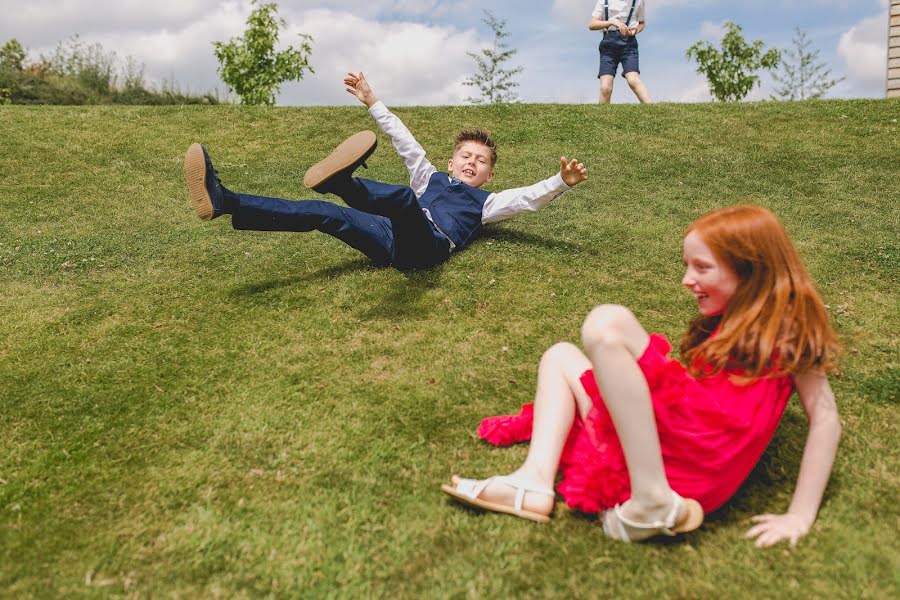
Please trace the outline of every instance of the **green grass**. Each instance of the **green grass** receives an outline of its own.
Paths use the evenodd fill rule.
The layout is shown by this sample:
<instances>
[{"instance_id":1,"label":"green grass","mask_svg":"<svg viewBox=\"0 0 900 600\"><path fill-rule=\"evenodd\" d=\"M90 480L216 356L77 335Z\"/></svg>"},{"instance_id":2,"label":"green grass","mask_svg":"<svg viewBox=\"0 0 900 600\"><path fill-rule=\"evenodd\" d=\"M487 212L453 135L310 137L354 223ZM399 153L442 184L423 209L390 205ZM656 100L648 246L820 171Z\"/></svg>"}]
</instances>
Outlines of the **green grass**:
<instances>
[{"instance_id":1,"label":"green grass","mask_svg":"<svg viewBox=\"0 0 900 600\"><path fill-rule=\"evenodd\" d=\"M303 170L347 134L374 125L361 108L0 108L0 540L0 595L11 597L614 597L897 597L900 592L899 508L900 284L900 103L883 100L722 105L445 107L397 109L437 165L445 164L454 132L466 125L494 130L501 149L494 190L531 183L554 173L560 155L577 156L589 166L591 179L544 211L486 228L481 239L438 269L408 274L371 267L362 256L325 235L235 232L226 217L205 225L191 215L181 174L182 153L193 140L206 143L226 184L240 191L290 198L310 197L301 184ZM844 423L844 437L818 522L798 547L759 551L742 538L752 514L784 510L790 500L806 430L801 407L793 400L775 438L745 487L698 532L679 542L630 546L606 541L595 523L559 506L548 526L460 509L438 489L453 471L476 477L510 470L524 457L525 446L497 450L473 434L481 417L512 412L533 397L536 366L543 351L558 340L577 341L580 322L593 305L610 302L628 305L648 328L677 340L695 309L681 286L680 234L693 218L713 207L752 201L774 209L791 233L821 290L847 351L834 386ZM368 176L404 183L405 169L383 135Z\"/></svg>"}]
</instances>

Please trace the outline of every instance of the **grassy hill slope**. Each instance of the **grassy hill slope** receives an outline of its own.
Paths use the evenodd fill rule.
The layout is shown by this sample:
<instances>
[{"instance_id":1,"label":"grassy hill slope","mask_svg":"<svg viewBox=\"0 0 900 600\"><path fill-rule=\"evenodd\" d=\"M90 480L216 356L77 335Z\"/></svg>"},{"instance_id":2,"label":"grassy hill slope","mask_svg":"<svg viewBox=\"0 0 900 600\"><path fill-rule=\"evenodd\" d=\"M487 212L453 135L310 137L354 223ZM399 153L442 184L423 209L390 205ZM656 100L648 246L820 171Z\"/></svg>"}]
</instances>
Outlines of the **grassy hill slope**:
<instances>
[{"instance_id":1,"label":"grassy hill slope","mask_svg":"<svg viewBox=\"0 0 900 600\"><path fill-rule=\"evenodd\" d=\"M412 274L371 267L361 255L324 235L233 232L228 217L203 224L190 212L181 173L182 154L193 140L206 143L226 184L239 191L286 198L316 198L302 186L302 172L347 134L375 126L362 108L110 108L0 107L0 485L0 595L19 597L125 596L676 597L896 597L900 592L898 409L900 366L900 103L881 100L721 105L444 107L396 109L439 167L446 164L455 132L463 126L484 126L496 133L500 154L493 190L529 184L555 172L560 155L579 158L589 166L590 179L543 211L486 228L478 241L437 269ZM522 460L526 447L495 449L476 439L475 428L484 416L514 412L533 397L537 360L557 340L577 341L581 320L596 303L625 303L647 327L677 342L695 307L681 287L681 232L701 212L738 201L764 204L781 217L817 281L847 351L834 386L844 423L844 438L819 520L798 547L759 551L742 538L751 515L787 509L806 432L802 409L794 399L772 444L743 489L698 532L679 542L629 546L605 541L595 521L571 513L561 502L548 526L472 512L449 503L438 487L453 471L474 477L506 472ZM406 169L382 135L366 176L403 184Z\"/></svg>"}]
</instances>

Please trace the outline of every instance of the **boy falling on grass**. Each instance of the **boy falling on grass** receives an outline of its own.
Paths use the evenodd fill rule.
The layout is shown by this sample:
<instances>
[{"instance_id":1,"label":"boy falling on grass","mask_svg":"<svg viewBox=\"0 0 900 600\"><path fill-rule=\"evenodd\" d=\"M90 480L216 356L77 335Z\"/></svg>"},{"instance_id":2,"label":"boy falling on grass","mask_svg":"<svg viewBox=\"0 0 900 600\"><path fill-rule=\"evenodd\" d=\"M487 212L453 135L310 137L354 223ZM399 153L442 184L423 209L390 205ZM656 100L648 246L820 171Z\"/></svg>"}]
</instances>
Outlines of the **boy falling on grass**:
<instances>
[{"instance_id":1,"label":"boy falling on grass","mask_svg":"<svg viewBox=\"0 0 900 600\"><path fill-rule=\"evenodd\" d=\"M222 185L204 146L196 143L190 146L185 157L184 170L193 208L202 220L211 220L223 214L231 214L233 228L241 230L292 231L300 232L316 230L329 234L363 253L378 265L392 265L400 270L426 268L445 262L452 253L469 245L480 225L504 220L523 212L538 210L587 177L586 167L576 160L568 161L561 156L559 173L534 185L493 193L481 190L481 186L493 179L497 152L489 133L481 129L463 130L458 134L447 173L441 172L426 158L424 150L401 121L379 101L361 72L348 74L344 81L347 90L367 106L370 113L404 160L410 175L410 186L391 185L353 176L354 171L374 152L377 142L375 132L365 131L350 136L328 156L305 172L304 185L322 194L331 193L341 198L350 208L318 200L293 201L236 193Z\"/></svg>"}]
</instances>

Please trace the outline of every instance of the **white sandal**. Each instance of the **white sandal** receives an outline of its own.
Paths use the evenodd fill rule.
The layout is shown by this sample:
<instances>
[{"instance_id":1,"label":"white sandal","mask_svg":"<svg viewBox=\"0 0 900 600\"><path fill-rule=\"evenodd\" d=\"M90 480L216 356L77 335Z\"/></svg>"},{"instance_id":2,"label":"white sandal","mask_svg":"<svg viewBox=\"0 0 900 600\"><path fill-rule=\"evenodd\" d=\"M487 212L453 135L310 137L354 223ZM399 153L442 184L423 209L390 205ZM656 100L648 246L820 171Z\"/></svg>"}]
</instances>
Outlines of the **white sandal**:
<instances>
[{"instance_id":1,"label":"white sandal","mask_svg":"<svg viewBox=\"0 0 900 600\"><path fill-rule=\"evenodd\" d=\"M672 490L673 501L672 508L663 520L647 523L639 523L625 517L621 514L620 505L606 511L603 521L603 531L608 537L625 542L633 542L645 540L658 535L673 536L695 530L702 524L704 517L703 509L696 500L683 498ZM684 518L678 523L678 516L683 506L686 512Z\"/></svg>"},{"instance_id":2,"label":"white sandal","mask_svg":"<svg viewBox=\"0 0 900 600\"><path fill-rule=\"evenodd\" d=\"M524 498L526 493L535 493L545 495L555 499L555 493L552 489L541 487L533 487L512 476L494 476L484 480L464 479L460 478L457 486L442 484L441 488L444 492L463 503L486 510L514 515L526 519L538 522L548 522L551 518L547 515L523 509ZM517 489L514 504L510 506L484 500L478 497L493 480Z\"/></svg>"}]
</instances>

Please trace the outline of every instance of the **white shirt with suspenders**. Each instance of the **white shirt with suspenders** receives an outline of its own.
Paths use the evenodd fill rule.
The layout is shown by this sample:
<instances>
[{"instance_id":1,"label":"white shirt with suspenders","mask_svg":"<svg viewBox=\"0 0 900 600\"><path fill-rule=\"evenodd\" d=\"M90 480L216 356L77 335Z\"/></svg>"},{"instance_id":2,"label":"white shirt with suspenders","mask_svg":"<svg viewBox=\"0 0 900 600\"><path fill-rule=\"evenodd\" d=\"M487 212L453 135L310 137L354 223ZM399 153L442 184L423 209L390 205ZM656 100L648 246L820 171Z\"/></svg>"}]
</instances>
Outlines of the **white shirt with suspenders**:
<instances>
[{"instance_id":1,"label":"white shirt with suspenders","mask_svg":"<svg viewBox=\"0 0 900 600\"><path fill-rule=\"evenodd\" d=\"M616 20L624 24L629 28L633 29L641 22L645 21L644 14L644 0L599 0L591 16L605 21ZM614 27L611 27L607 30L618 30Z\"/></svg>"}]
</instances>

